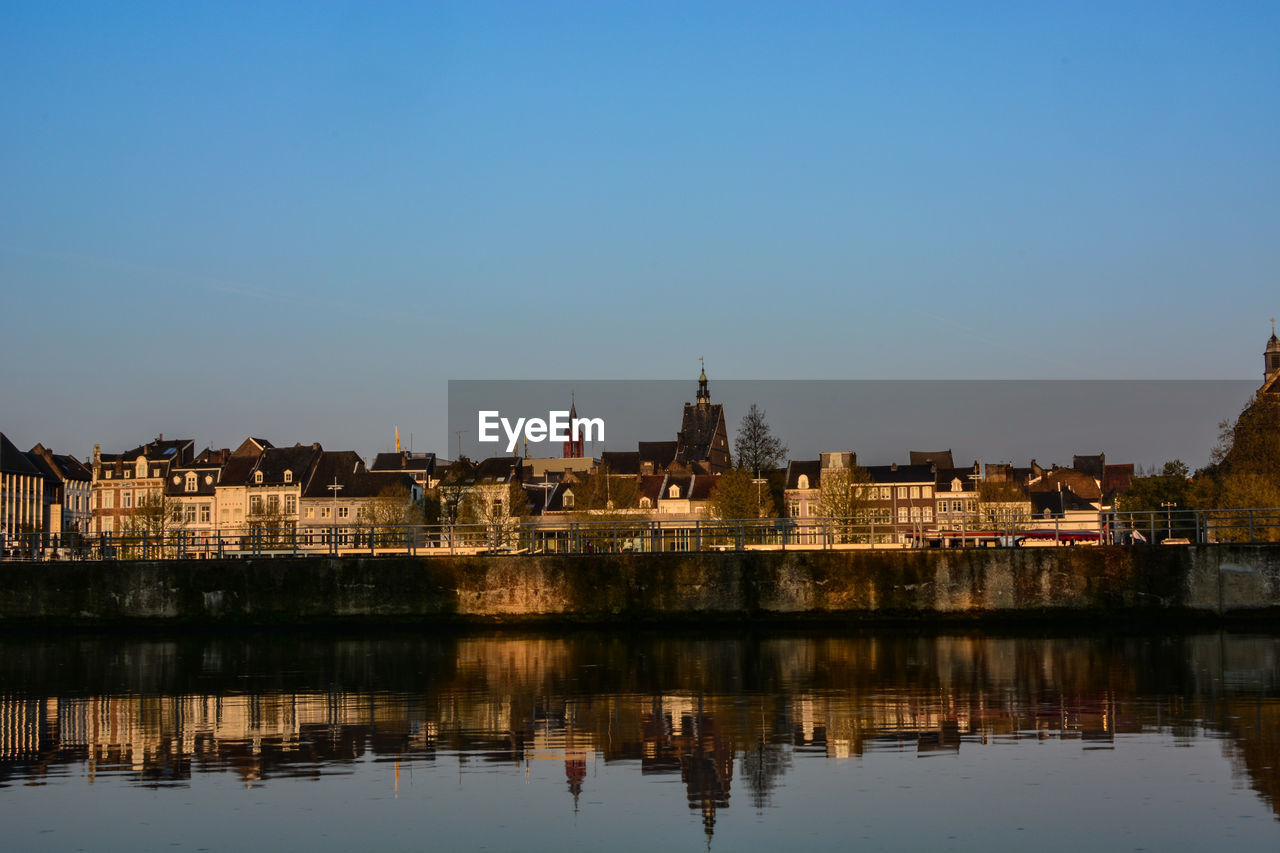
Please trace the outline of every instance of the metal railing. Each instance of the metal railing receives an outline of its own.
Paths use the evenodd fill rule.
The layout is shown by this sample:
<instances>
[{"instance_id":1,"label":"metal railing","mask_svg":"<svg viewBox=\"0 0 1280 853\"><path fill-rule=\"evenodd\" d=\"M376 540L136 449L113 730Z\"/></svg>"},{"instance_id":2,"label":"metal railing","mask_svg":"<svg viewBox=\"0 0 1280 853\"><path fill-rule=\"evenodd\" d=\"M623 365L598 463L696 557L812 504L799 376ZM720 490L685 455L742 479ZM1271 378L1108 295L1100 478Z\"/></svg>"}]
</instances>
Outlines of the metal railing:
<instances>
[{"instance_id":1,"label":"metal railing","mask_svg":"<svg viewBox=\"0 0 1280 853\"><path fill-rule=\"evenodd\" d=\"M1233 510L1158 510L1102 513L1088 519L1023 518L985 527L975 520L962 524L870 522L844 518L781 518L734 520L612 518L580 520L523 519L484 524L380 526L190 529L120 533L28 533L7 537L0 548L0 560L220 559L270 555L303 557L364 555L541 554L644 553L747 550L809 550L1056 546L1102 544L1122 546L1280 542L1280 507Z\"/></svg>"}]
</instances>

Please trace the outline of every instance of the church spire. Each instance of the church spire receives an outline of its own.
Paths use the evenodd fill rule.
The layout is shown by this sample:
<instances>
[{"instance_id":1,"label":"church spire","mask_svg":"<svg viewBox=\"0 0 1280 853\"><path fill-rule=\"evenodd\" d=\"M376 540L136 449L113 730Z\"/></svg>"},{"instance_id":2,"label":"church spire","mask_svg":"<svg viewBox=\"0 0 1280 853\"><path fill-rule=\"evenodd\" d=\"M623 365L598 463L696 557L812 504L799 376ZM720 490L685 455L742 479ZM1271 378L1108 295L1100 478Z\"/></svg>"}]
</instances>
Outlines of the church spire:
<instances>
[{"instance_id":1,"label":"church spire","mask_svg":"<svg viewBox=\"0 0 1280 853\"><path fill-rule=\"evenodd\" d=\"M700 375L697 396L697 402L700 406L705 405L709 405L710 399L707 376L705 372L705 359L700 357L700 363L702 363L702 367Z\"/></svg>"}]
</instances>

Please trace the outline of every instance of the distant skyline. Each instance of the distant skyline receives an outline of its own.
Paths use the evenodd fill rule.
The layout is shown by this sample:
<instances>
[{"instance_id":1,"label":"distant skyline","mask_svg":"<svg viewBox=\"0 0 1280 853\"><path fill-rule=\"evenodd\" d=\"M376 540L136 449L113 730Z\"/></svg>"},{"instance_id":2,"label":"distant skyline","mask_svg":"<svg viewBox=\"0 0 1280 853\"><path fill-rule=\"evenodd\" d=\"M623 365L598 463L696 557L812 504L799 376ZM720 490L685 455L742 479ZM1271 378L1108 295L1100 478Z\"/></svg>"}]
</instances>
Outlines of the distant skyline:
<instances>
[{"instance_id":1,"label":"distant skyline","mask_svg":"<svg viewBox=\"0 0 1280 853\"><path fill-rule=\"evenodd\" d=\"M0 266L5 324L0 340L0 429L24 449L39 441L63 453L127 449L162 432L225 447L249 434L373 453L393 445L393 431L443 455L449 379L692 379L703 355L713 379L1261 379L1261 351L1280 306L1280 7L1273 3L980 4L219 3L1 3L0 41Z\"/></svg>"}]
</instances>

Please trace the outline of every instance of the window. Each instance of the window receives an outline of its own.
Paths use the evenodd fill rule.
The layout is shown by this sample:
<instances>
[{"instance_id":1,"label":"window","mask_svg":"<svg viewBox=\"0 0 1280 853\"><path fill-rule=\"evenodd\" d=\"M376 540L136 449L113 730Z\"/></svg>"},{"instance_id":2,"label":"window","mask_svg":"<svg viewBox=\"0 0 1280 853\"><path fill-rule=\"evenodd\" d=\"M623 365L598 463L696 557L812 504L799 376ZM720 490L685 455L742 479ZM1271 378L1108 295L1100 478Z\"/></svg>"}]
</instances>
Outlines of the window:
<instances>
[{"instance_id":1,"label":"window","mask_svg":"<svg viewBox=\"0 0 1280 853\"><path fill-rule=\"evenodd\" d=\"M255 495L250 497L250 513L253 515L260 515L262 512L262 497L258 495Z\"/></svg>"},{"instance_id":2,"label":"window","mask_svg":"<svg viewBox=\"0 0 1280 853\"><path fill-rule=\"evenodd\" d=\"M196 519L196 506L192 504L187 504L184 508L184 523L194 523Z\"/></svg>"},{"instance_id":3,"label":"window","mask_svg":"<svg viewBox=\"0 0 1280 853\"><path fill-rule=\"evenodd\" d=\"M131 478L133 473L133 469L125 469L124 472L124 476L127 478Z\"/></svg>"},{"instance_id":4,"label":"window","mask_svg":"<svg viewBox=\"0 0 1280 853\"><path fill-rule=\"evenodd\" d=\"M145 458L139 457L136 462L136 477L142 479L146 478L147 467Z\"/></svg>"},{"instance_id":5,"label":"window","mask_svg":"<svg viewBox=\"0 0 1280 853\"><path fill-rule=\"evenodd\" d=\"M124 491L122 494L122 502L121 506L124 508L131 508L133 504L133 491Z\"/></svg>"},{"instance_id":6,"label":"window","mask_svg":"<svg viewBox=\"0 0 1280 853\"><path fill-rule=\"evenodd\" d=\"M678 499L680 496L680 487L676 485L669 486L668 497L672 499Z\"/></svg>"},{"instance_id":7,"label":"window","mask_svg":"<svg viewBox=\"0 0 1280 853\"><path fill-rule=\"evenodd\" d=\"M640 509L652 509L652 502L650 498L646 497L642 497L639 502Z\"/></svg>"},{"instance_id":8,"label":"window","mask_svg":"<svg viewBox=\"0 0 1280 853\"><path fill-rule=\"evenodd\" d=\"M254 476L254 480L255 484L261 484L263 481L263 473L260 471L255 471Z\"/></svg>"},{"instance_id":9,"label":"window","mask_svg":"<svg viewBox=\"0 0 1280 853\"><path fill-rule=\"evenodd\" d=\"M564 508L569 509L574 507L574 496L572 491L566 490L562 497L562 504Z\"/></svg>"},{"instance_id":10,"label":"window","mask_svg":"<svg viewBox=\"0 0 1280 853\"><path fill-rule=\"evenodd\" d=\"M806 490L810 488L808 476L803 474L798 477L797 488L802 490Z\"/></svg>"},{"instance_id":11,"label":"window","mask_svg":"<svg viewBox=\"0 0 1280 853\"><path fill-rule=\"evenodd\" d=\"M283 477L283 481L286 483L292 483L292 470L285 470Z\"/></svg>"},{"instance_id":12,"label":"window","mask_svg":"<svg viewBox=\"0 0 1280 853\"><path fill-rule=\"evenodd\" d=\"M909 519L908 508L906 507L898 507L898 522L902 523L906 523Z\"/></svg>"},{"instance_id":13,"label":"window","mask_svg":"<svg viewBox=\"0 0 1280 853\"><path fill-rule=\"evenodd\" d=\"M162 476L162 471L160 467L156 467L152 469L152 476L158 478Z\"/></svg>"},{"instance_id":14,"label":"window","mask_svg":"<svg viewBox=\"0 0 1280 853\"><path fill-rule=\"evenodd\" d=\"M330 507L321 507L320 517L326 519L330 517Z\"/></svg>"},{"instance_id":15,"label":"window","mask_svg":"<svg viewBox=\"0 0 1280 853\"><path fill-rule=\"evenodd\" d=\"M273 494L266 497L266 508L268 513L274 515L279 513L280 509L280 496Z\"/></svg>"},{"instance_id":16,"label":"window","mask_svg":"<svg viewBox=\"0 0 1280 853\"><path fill-rule=\"evenodd\" d=\"M199 510L199 519L202 524L209 524L211 517L211 508L209 504L201 504Z\"/></svg>"},{"instance_id":17,"label":"window","mask_svg":"<svg viewBox=\"0 0 1280 853\"><path fill-rule=\"evenodd\" d=\"M923 508L923 522L933 522L933 511L931 507L927 506Z\"/></svg>"},{"instance_id":18,"label":"window","mask_svg":"<svg viewBox=\"0 0 1280 853\"><path fill-rule=\"evenodd\" d=\"M341 519L345 519L349 517L349 507L343 506L337 508L337 518Z\"/></svg>"},{"instance_id":19,"label":"window","mask_svg":"<svg viewBox=\"0 0 1280 853\"><path fill-rule=\"evenodd\" d=\"M908 489L904 486L900 486L897 490L897 497L900 499L907 499L908 493Z\"/></svg>"},{"instance_id":20,"label":"window","mask_svg":"<svg viewBox=\"0 0 1280 853\"><path fill-rule=\"evenodd\" d=\"M102 531L108 533L112 532L114 527L114 520L110 517L102 519Z\"/></svg>"},{"instance_id":21,"label":"window","mask_svg":"<svg viewBox=\"0 0 1280 853\"><path fill-rule=\"evenodd\" d=\"M910 509L910 515L911 521L916 522L921 519L921 508L917 506L911 506Z\"/></svg>"},{"instance_id":22,"label":"window","mask_svg":"<svg viewBox=\"0 0 1280 853\"><path fill-rule=\"evenodd\" d=\"M186 475L185 486L185 492L197 492L198 480L196 473L191 472Z\"/></svg>"},{"instance_id":23,"label":"window","mask_svg":"<svg viewBox=\"0 0 1280 853\"><path fill-rule=\"evenodd\" d=\"M113 475L113 471L109 470L104 470L103 475L104 479L112 479Z\"/></svg>"},{"instance_id":24,"label":"window","mask_svg":"<svg viewBox=\"0 0 1280 853\"><path fill-rule=\"evenodd\" d=\"M920 499L920 488L917 486L911 486L909 489L909 493L910 499Z\"/></svg>"},{"instance_id":25,"label":"window","mask_svg":"<svg viewBox=\"0 0 1280 853\"><path fill-rule=\"evenodd\" d=\"M114 497L115 493L112 491L106 491L101 493L102 507L108 509L113 508L115 504Z\"/></svg>"},{"instance_id":26,"label":"window","mask_svg":"<svg viewBox=\"0 0 1280 853\"><path fill-rule=\"evenodd\" d=\"M297 511L297 497L294 495L286 495L284 502L284 510L287 515L296 515Z\"/></svg>"},{"instance_id":27,"label":"window","mask_svg":"<svg viewBox=\"0 0 1280 853\"><path fill-rule=\"evenodd\" d=\"M932 498L933 494L932 486L923 486L921 489L921 493L923 498L928 499Z\"/></svg>"},{"instance_id":28,"label":"window","mask_svg":"<svg viewBox=\"0 0 1280 853\"><path fill-rule=\"evenodd\" d=\"M789 504L788 511L788 515L791 517L799 517L800 507L799 502L794 502L794 501Z\"/></svg>"},{"instance_id":29,"label":"window","mask_svg":"<svg viewBox=\"0 0 1280 853\"><path fill-rule=\"evenodd\" d=\"M305 511L305 518L311 519L315 517L315 511L313 507L308 507Z\"/></svg>"}]
</instances>

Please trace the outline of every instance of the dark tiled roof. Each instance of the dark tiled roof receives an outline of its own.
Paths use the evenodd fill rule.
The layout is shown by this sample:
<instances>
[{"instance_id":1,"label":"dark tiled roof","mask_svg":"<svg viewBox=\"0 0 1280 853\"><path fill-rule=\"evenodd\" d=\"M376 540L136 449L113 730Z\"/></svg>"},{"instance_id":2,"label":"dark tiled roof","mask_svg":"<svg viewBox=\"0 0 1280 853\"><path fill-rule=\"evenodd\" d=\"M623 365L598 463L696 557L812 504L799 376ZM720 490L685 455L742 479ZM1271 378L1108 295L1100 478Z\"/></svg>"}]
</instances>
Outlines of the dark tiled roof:
<instances>
[{"instance_id":1,"label":"dark tiled roof","mask_svg":"<svg viewBox=\"0 0 1280 853\"><path fill-rule=\"evenodd\" d=\"M230 450L226 448L216 450L207 448L197 454L192 463L193 466L220 466L225 465L231 454Z\"/></svg>"},{"instance_id":2,"label":"dark tiled roof","mask_svg":"<svg viewBox=\"0 0 1280 853\"><path fill-rule=\"evenodd\" d=\"M638 445L638 458L640 463L649 462L654 463L655 469L667 466L674 460L676 454L677 442L673 441L640 441Z\"/></svg>"},{"instance_id":3,"label":"dark tiled roof","mask_svg":"<svg viewBox=\"0 0 1280 853\"><path fill-rule=\"evenodd\" d=\"M962 491L974 491L977 487L977 481L973 476L977 472L974 467L946 468L938 468L936 476L936 490L944 493L952 491L952 484L955 479L960 479L962 486Z\"/></svg>"},{"instance_id":4,"label":"dark tiled roof","mask_svg":"<svg viewBox=\"0 0 1280 853\"><path fill-rule=\"evenodd\" d=\"M380 496L389 489L411 491L416 484L411 476L402 472L383 471L377 472L361 471L349 475L339 495L339 499L364 498L372 498ZM325 495L330 494L326 488Z\"/></svg>"},{"instance_id":5,"label":"dark tiled roof","mask_svg":"<svg viewBox=\"0 0 1280 853\"><path fill-rule=\"evenodd\" d=\"M242 486L248 483L258 459L257 455L233 455L222 469L220 484L226 486Z\"/></svg>"},{"instance_id":6,"label":"dark tiled roof","mask_svg":"<svg viewBox=\"0 0 1280 853\"><path fill-rule=\"evenodd\" d=\"M1057 491L1061 488L1071 490L1078 496L1087 500L1096 500L1101 498L1101 493L1097 481L1089 475L1077 470L1062 468L1056 468L1046 472L1037 482L1030 484L1030 491L1034 493Z\"/></svg>"},{"instance_id":7,"label":"dark tiled roof","mask_svg":"<svg viewBox=\"0 0 1280 853\"><path fill-rule=\"evenodd\" d=\"M691 501L705 501L709 499L719 481L721 474L698 474L693 477L690 492L688 496Z\"/></svg>"},{"instance_id":8,"label":"dark tiled roof","mask_svg":"<svg viewBox=\"0 0 1280 853\"><path fill-rule=\"evenodd\" d=\"M11 474L31 476L38 476L42 474L41 470L32 464L31 460L12 443L4 434L0 432L0 472Z\"/></svg>"},{"instance_id":9,"label":"dark tiled roof","mask_svg":"<svg viewBox=\"0 0 1280 853\"><path fill-rule=\"evenodd\" d=\"M356 476L365 473L365 466L360 456L352 451L318 451L310 477L306 480L302 492L303 498L333 497L333 492L328 488L336 483L343 487L338 493L339 498L361 496L348 493L348 489L356 491ZM295 470L295 482L299 479Z\"/></svg>"},{"instance_id":10,"label":"dark tiled roof","mask_svg":"<svg viewBox=\"0 0 1280 853\"><path fill-rule=\"evenodd\" d=\"M678 436L675 460L686 465L696 462L712 460L713 454L728 453L725 429L722 404L686 404L683 411L682 424ZM717 441L726 441L726 446L719 446Z\"/></svg>"},{"instance_id":11,"label":"dark tiled roof","mask_svg":"<svg viewBox=\"0 0 1280 853\"><path fill-rule=\"evenodd\" d=\"M1032 516L1040 518L1047 517L1062 517L1066 511L1092 511L1096 509L1090 502L1078 496L1069 490L1045 492L1033 492L1030 496Z\"/></svg>"},{"instance_id":12,"label":"dark tiled roof","mask_svg":"<svg viewBox=\"0 0 1280 853\"><path fill-rule=\"evenodd\" d=\"M951 449L943 451L910 451L910 465L923 465L934 464L940 469L946 468L950 469L955 467Z\"/></svg>"},{"instance_id":13,"label":"dark tiled roof","mask_svg":"<svg viewBox=\"0 0 1280 853\"><path fill-rule=\"evenodd\" d=\"M785 489L799 489L798 480L801 475L806 475L809 480L809 489L819 489L821 472L820 460L806 460L794 461L788 463Z\"/></svg>"},{"instance_id":14,"label":"dark tiled roof","mask_svg":"<svg viewBox=\"0 0 1280 853\"><path fill-rule=\"evenodd\" d=\"M603 451L601 455L601 465L606 466L613 475L624 474L635 475L639 473L640 456L639 452L619 451Z\"/></svg>"},{"instance_id":15,"label":"dark tiled roof","mask_svg":"<svg viewBox=\"0 0 1280 853\"><path fill-rule=\"evenodd\" d=\"M257 485L257 474L262 473L261 485L285 485L285 472L291 472L291 483L305 483L311 468L322 452L318 444L312 445L299 445L288 448L268 448L259 456L249 480L249 485Z\"/></svg>"},{"instance_id":16,"label":"dark tiled roof","mask_svg":"<svg viewBox=\"0 0 1280 853\"><path fill-rule=\"evenodd\" d=\"M931 465L883 465L881 466L869 466L865 468L870 478L870 482L882 484L889 483L934 483L935 473Z\"/></svg>"},{"instance_id":17,"label":"dark tiled roof","mask_svg":"<svg viewBox=\"0 0 1280 853\"><path fill-rule=\"evenodd\" d=\"M434 453L411 453L407 451L377 453L369 471L417 471L429 474L434 472L436 464L436 457Z\"/></svg>"},{"instance_id":18,"label":"dark tiled roof","mask_svg":"<svg viewBox=\"0 0 1280 853\"><path fill-rule=\"evenodd\" d=\"M165 461L180 465L191 462L194 445L191 439L171 440L162 440L158 439L123 453L119 457L126 461L135 461L139 455L145 456L148 461Z\"/></svg>"},{"instance_id":19,"label":"dark tiled roof","mask_svg":"<svg viewBox=\"0 0 1280 853\"><path fill-rule=\"evenodd\" d=\"M663 486L666 476L659 474L639 475L637 485L637 502L642 498L649 498L652 507L656 508L659 498L663 493Z\"/></svg>"},{"instance_id":20,"label":"dark tiled roof","mask_svg":"<svg viewBox=\"0 0 1280 853\"><path fill-rule=\"evenodd\" d=\"M510 456L488 457L475 467L475 475L481 480L485 480L501 482L510 482L514 479L518 480L521 461L519 457Z\"/></svg>"}]
</instances>

